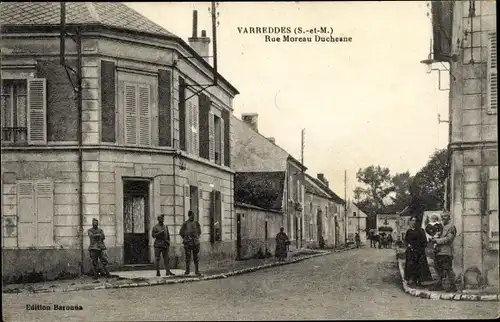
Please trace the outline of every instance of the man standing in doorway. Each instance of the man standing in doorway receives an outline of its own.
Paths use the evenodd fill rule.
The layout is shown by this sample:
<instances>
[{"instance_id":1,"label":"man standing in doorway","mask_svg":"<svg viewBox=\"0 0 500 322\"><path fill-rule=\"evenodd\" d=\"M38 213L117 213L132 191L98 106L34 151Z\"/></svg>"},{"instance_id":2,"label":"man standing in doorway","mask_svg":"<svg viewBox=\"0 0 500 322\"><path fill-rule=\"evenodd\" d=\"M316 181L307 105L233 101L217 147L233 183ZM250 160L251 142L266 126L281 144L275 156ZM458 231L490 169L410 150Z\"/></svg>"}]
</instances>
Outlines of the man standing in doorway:
<instances>
[{"instance_id":1,"label":"man standing in doorway","mask_svg":"<svg viewBox=\"0 0 500 322\"><path fill-rule=\"evenodd\" d=\"M435 261L435 267L440 279L438 287L448 291L456 291L455 276L452 265L453 257L453 242L457 232L455 226L450 222L451 218L450 214L447 212L443 212L441 216L443 225L443 229L440 237L436 238L431 238L430 241L440 246L436 249L434 263Z\"/></svg>"},{"instance_id":2,"label":"man standing in doorway","mask_svg":"<svg viewBox=\"0 0 500 322\"><path fill-rule=\"evenodd\" d=\"M360 248L360 236L358 232L357 234L356 232L355 237L356 248Z\"/></svg>"},{"instance_id":3,"label":"man standing in doorway","mask_svg":"<svg viewBox=\"0 0 500 322\"><path fill-rule=\"evenodd\" d=\"M184 222L179 233L183 240L184 247L185 253L185 258L186 268L185 275L190 275L190 269L191 255L192 253L195 269L195 274L200 276L199 267L199 259L198 255L200 250L200 244L199 237L201 234L201 228L199 222L194 219L195 216L193 211L189 210L188 215L188 220Z\"/></svg>"},{"instance_id":4,"label":"man standing in doorway","mask_svg":"<svg viewBox=\"0 0 500 322\"><path fill-rule=\"evenodd\" d=\"M95 218L93 218L92 223L92 227L88 231L88 235L90 240L89 249L93 272L94 278L98 279L99 275L98 268L98 261L100 260L103 267L104 274L109 277L109 273L106 267L108 263L107 257L105 252L106 248L104 243L105 235L102 229L98 227L98 220Z\"/></svg>"},{"instance_id":5,"label":"man standing in doorway","mask_svg":"<svg viewBox=\"0 0 500 322\"><path fill-rule=\"evenodd\" d=\"M154 246L155 260L157 273L155 274L160 277L160 256L163 256L164 264L166 272L166 276L175 275L170 271L169 264L169 253L170 237L169 233L168 228L164 223L164 215L157 216L158 222L153 228L152 233L153 238L155 238Z\"/></svg>"}]
</instances>

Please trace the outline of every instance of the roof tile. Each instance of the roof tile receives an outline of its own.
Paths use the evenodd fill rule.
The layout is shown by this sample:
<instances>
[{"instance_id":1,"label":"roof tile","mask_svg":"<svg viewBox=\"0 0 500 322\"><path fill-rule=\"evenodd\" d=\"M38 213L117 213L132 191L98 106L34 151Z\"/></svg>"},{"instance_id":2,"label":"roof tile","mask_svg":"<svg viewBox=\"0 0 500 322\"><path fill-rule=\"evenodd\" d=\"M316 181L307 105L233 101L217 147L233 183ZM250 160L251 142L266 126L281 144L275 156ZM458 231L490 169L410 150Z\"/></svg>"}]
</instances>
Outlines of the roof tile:
<instances>
[{"instance_id":1,"label":"roof tile","mask_svg":"<svg viewBox=\"0 0 500 322\"><path fill-rule=\"evenodd\" d=\"M94 23L131 30L171 36L175 35L158 25L123 3L103 2L66 2L66 23L71 24L89 24ZM0 24L5 25L56 25L60 23L60 2L0 2Z\"/></svg>"}]
</instances>

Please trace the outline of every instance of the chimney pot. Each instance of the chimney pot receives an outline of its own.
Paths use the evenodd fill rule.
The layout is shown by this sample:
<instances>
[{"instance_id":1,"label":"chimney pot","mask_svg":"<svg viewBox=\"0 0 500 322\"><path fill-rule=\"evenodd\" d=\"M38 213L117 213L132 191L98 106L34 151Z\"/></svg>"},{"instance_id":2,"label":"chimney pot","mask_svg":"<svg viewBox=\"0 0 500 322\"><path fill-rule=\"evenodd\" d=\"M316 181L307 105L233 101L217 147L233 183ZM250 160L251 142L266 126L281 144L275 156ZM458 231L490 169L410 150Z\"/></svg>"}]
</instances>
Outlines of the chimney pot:
<instances>
[{"instance_id":1,"label":"chimney pot","mask_svg":"<svg viewBox=\"0 0 500 322\"><path fill-rule=\"evenodd\" d=\"M246 113L242 114L242 120L248 125L255 131L258 133L258 114L256 113Z\"/></svg>"},{"instance_id":2,"label":"chimney pot","mask_svg":"<svg viewBox=\"0 0 500 322\"><path fill-rule=\"evenodd\" d=\"M197 34L198 20L197 10L193 10L193 27L192 36L193 38L197 38Z\"/></svg>"},{"instance_id":3,"label":"chimney pot","mask_svg":"<svg viewBox=\"0 0 500 322\"><path fill-rule=\"evenodd\" d=\"M206 30L202 30L201 32L201 36L202 38L206 37Z\"/></svg>"}]
</instances>

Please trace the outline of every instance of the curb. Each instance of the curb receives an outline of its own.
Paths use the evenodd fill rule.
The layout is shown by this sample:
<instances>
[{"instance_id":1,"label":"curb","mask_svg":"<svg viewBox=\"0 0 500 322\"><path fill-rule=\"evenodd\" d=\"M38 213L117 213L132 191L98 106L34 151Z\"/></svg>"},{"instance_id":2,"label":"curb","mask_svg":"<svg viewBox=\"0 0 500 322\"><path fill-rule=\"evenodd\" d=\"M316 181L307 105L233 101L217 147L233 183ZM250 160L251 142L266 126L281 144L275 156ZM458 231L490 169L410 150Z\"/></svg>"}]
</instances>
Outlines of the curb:
<instances>
[{"instance_id":1,"label":"curb","mask_svg":"<svg viewBox=\"0 0 500 322\"><path fill-rule=\"evenodd\" d=\"M431 291L423 289L417 289L410 287L403 277L404 275L404 261L397 259L400 275L402 279L403 288L404 292L416 297L427 299L436 300L443 300L466 301L499 301L499 294L483 295L478 295L458 293L441 292ZM396 254L399 254L398 249L396 249Z\"/></svg>"},{"instance_id":2,"label":"curb","mask_svg":"<svg viewBox=\"0 0 500 322\"><path fill-rule=\"evenodd\" d=\"M184 278L175 280L167 279L156 280L150 281L132 282L124 284L114 285L110 283L105 283L97 286L91 285L85 285L81 287L71 287L62 289L56 288L49 288L27 291L19 290L16 292L10 292L6 293L2 292L4 294L15 294L28 293L32 294L37 293L47 293L68 292L86 290L94 290L111 289L128 288L148 286L174 284L178 284L191 282L202 281L225 278L252 272L263 269L273 267L295 263L315 257L328 255L329 254L351 250L348 248L346 249L328 251L320 250L315 250L315 254L307 255L298 257L285 262L276 262L253 267L246 268L226 273L221 273L209 276Z\"/></svg>"}]
</instances>

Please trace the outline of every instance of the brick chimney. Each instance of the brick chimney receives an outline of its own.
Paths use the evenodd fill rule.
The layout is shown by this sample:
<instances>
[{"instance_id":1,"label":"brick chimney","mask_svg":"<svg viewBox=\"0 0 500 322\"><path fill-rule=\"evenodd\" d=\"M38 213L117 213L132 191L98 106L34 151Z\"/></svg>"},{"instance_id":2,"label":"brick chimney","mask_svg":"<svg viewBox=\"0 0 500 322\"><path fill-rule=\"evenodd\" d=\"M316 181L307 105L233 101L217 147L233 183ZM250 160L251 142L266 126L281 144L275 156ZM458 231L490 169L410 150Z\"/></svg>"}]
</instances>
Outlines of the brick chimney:
<instances>
[{"instance_id":1,"label":"brick chimney","mask_svg":"<svg viewBox=\"0 0 500 322\"><path fill-rule=\"evenodd\" d=\"M275 138L273 137L269 137L267 138L271 143L275 144Z\"/></svg>"},{"instance_id":2,"label":"brick chimney","mask_svg":"<svg viewBox=\"0 0 500 322\"><path fill-rule=\"evenodd\" d=\"M242 120L248 125L255 131L258 132L258 114L256 113L243 113L242 116Z\"/></svg>"},{"instance_id":3,"label":"brick chimney","mask_svg":"<svg viewBox=\"0 0 500 322\"><path fill-rule=\"evenodd\" d=\"M322 182L328 187L329 185L328 179L327 181L323 173L318 173L317 176L318 179Z\"/></svg>"},{"instance_id":4,"label":"brick chimney","mask_svg":"<svg viewBox=\"0 0 500 322\"><path fill-rule=\"evenodd\" d=\"M188 39L189 45L201 56L202 56L205 61L209 62L209 50L210 38L206 36L206 31L202 29L201 36L202 37L198 37L198 15L197 10L193 10L193 26L192 37Z\"/></svg>"}]
</instances>

